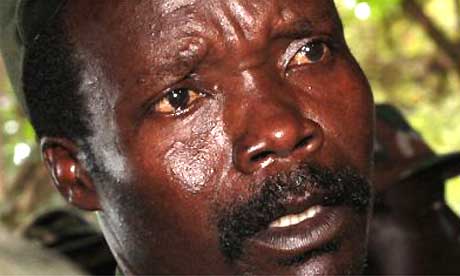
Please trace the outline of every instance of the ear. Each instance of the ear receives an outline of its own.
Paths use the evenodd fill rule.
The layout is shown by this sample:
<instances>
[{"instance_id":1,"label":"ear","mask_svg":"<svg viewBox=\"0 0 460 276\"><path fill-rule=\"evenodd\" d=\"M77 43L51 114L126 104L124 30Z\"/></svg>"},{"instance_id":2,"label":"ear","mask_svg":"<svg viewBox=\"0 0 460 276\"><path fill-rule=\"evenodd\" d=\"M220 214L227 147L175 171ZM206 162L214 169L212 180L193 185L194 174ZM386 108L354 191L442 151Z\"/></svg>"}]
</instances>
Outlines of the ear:
<instances>
[{"instance_id":1,"label":"ear","mask_svg":"<svg viewBox=\"0 0 460 276\"><path fill-rule=\"evenodd\" d=\"M101 209L97 192L94 183L86 170L78 160L77 157L79 150L75 143L68 139L62 138L57 138L45 137L41 139L41 150L43 158L53 180L54 185L57 189L68 202L77 207L84 210L95 211Z\"/></svg>"}]
</instances>

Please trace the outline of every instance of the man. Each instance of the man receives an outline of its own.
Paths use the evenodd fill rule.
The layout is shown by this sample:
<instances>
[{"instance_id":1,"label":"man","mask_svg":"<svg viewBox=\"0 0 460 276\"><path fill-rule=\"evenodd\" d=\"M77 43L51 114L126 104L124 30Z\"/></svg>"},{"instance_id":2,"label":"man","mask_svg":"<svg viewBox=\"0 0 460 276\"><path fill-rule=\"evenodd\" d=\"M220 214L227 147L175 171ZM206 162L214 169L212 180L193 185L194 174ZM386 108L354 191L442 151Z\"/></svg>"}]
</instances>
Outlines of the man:
<instances>
[{"instance_id":1,"label":"man","mask_svg":"<svg viewBox=\"0 0 460 276\"><path fill-rule=\"evenodd\" d=\"M456 275L460 274L460 220L447 205L444 198L444 180L460 175L460 153L457 152L440 156L435 154L423 140L421 136L416 132L412 128L396 108L387 104L376 105L377 129L376 157L375 170L375 184L377 195L371 227L369 249L369 274L396 275L437 274L445 274Z\"/></svg>"},{"instance_id":2,"label":"man","mask_svg":"<svg viewBox=\"0 0 460 276\"><path fill-rule=\"evenodd\" d=\"M332 0L142 0L19 1L19 45L24 45L23 72L10 60L10 71L22 74L22 89L30 118L40 140L44 159L58 189L69 202L82 209L99 211L101 227L122 272L126 274L334 274L359 273L365 261L367 233L371 201L370 184L373 126L373 101L368 82L347 47L339 17ZM6 36L4 45L11 44L11 36Z\"/></svg>"}]
</instances>

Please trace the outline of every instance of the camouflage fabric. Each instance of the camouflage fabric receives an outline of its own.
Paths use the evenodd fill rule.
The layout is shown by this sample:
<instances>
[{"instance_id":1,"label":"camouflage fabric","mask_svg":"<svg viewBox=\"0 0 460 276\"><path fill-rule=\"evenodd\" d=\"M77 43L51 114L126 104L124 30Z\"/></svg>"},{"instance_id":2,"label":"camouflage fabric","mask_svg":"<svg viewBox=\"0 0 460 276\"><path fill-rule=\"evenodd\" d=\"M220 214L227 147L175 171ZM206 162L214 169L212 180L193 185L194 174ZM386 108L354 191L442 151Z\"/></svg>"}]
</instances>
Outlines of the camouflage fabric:
<instances>
[{"instance_id":1,"label":"camouflage fabric","mask_svg":"<svg viewBox=\"0 0 460 276\"><path fill-rule=\"evenodd\" d=\"M113 275L116 267L116 262L109 249L103 235L100 230L86 220L79 212L75 212L70 209L59 209L48 211L40 215L29 225L25 228L24 235L26 239L34 241L47 249L65 257L80 268L85 272L91 275Z\"/></svg>"},{"instance_id":2,"label":"camouflage fabric","mask_svg":"<svg viewBox=\"0 0 460 276\"><path fill-rule=\"evenodd\" d=\"M400 111L393 106L388 104L378 104L376 107L376 121L375 162L375 182L377 191L381 190L391 184L400 181L425 173L434 173L439 175L442 180L456 176L460 174L460 152L456 152L444 155L438 155L428 146L419 133L414 130L406 120Z\"/></svg>"},{"instance_id":3,"label":"camouflage fabric","mask_svg":"<svg viewBox=\"0 0 460 276\"><path fill-rule=\"evenodd\" d=\"M27 113L25 106L25 101L22 86L22 69L24 56L26 48L40 35L40 33L55 16L66 1L64 0L0 0L0 50L6 66L11 83L20 103Z\"/></svg>"},{"instance_id":4,"label":"camouflage fabric","mask_svg":"<svg viewBox=\"0 0 460 276\"><path fill-rule=\"evenodd\" d=\"M3 229L0 224L0 275L86 275L84 271L70 261L50 250L45 249L34 243L12 234Z\"/></svg>"}]
</instances>

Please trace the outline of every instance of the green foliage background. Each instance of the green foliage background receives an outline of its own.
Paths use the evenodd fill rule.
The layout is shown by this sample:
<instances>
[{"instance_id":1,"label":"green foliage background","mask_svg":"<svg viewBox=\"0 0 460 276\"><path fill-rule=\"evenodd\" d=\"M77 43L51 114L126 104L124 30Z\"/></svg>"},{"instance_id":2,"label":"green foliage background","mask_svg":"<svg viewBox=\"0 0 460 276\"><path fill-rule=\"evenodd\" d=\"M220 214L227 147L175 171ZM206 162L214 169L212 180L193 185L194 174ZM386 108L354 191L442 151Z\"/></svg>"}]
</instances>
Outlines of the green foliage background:
<instances>
[{"instance_id":1,"label":"green foliage background","mask_svg":"<svg viewBox=\"0 0 460 276\"><path fill-rule=\"evenodd\" d=\"M336 0L344 23L346 36L350 47L371 82L376 102L391 102L400 107L413 126L420 132L431 147L439 154L460 150L460 77L450 68L441 68L445 58L438 47L421 27L409 18L403 11L401 4L402 0L379 0L357 1L368 3L372 11L371 17L364 21L357 19L353 10L346 7L345 2ZM454 1L446 0L427 0L419 2L426 13L452 41L460 41L459 17L454 6ZM460 215L460 179L452 179L447 185L446 196L449 203ZM455 61L459 64L460 60Z\"/></svg>"},{"instance_id":2,"label":"green foliage background","mask_svg":"<svg viewBox=\"0 0 460 276\"><path fill-rule=\"evenodd\" d=\"M356 2L367 3L371 9L371 16L366 20L357 19L354 8L347 7L346 0L336 0L339 9L344 22L346 36L351 48L370 80L377 102L391 102L401 108L416 129L420 131L431 146L440 154L460 150L460 84L459 75L445 64L445 58L438 47L420 26L408 18L401 5L403 0L357 0ZM5 190L15 178L21 167L12 164L15 146L22 141L32 146L32 157L37 158L38 154L36 149L34 133L14 99L10 86L2 68L0 71L0 201L5 195ZM452 41L460 41L460 20L455 11L454 0L426 0L419 2L426 13ZM460 214L460 178L449 182L446 193L450 205ZM16 134L8 134L3 130L5 123L12 120L19 122L20 128Z\"/></svg>"}]
</instances>

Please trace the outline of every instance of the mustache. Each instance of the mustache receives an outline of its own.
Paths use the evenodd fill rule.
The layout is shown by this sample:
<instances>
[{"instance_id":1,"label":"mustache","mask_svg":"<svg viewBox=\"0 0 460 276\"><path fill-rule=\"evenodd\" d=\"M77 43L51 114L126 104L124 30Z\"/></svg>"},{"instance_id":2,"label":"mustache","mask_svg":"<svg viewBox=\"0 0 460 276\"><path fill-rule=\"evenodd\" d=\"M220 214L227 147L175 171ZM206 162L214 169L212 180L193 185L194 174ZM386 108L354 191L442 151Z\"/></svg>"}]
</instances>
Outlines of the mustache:
<instances>
[{"instance_id":1,"label":"mustache","mask_svg":"<svg viewBox=\"0 0 460 276\"><path fill-rule=\"evenodd\" d=\"M366 213L370 204L372 196L370 181L353 169L348 167L334 170L315 164L303 164L289 172L283 172L262 181L258 187L262 187L258 193L249 200L243 203L235 203L219 211L218 224L220 250L229 262L233 262L243 254L243 242L252 237L257 233L267 228L272 221L286 214L286 208L283 203L290 197L304 195L306 191L313 194L318 193L323 195L321 204L327 206L345 205L353 208L356 213Z\"/></svg>"}]
</instances>

